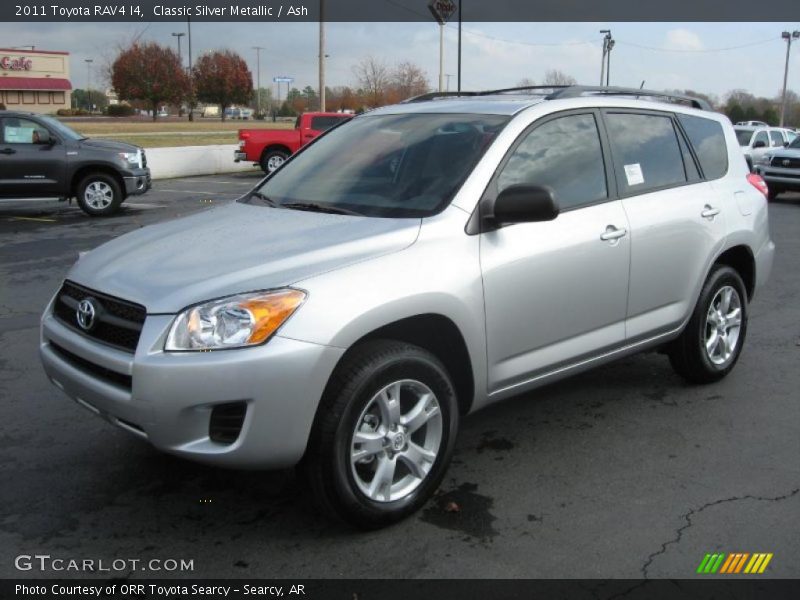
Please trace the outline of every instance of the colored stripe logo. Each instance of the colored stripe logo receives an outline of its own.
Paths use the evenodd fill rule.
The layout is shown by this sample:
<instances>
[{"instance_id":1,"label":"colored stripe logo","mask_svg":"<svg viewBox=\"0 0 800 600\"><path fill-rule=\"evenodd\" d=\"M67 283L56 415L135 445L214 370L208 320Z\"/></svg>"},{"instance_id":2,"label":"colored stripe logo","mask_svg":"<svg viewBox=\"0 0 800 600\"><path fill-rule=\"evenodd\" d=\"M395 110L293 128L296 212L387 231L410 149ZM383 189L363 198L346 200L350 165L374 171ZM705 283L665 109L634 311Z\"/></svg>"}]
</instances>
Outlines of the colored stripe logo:
<instances>
[{"instance_id":1,"label":"colored stripe logo","mask_svg":"<svg viewBox=\"0 0 800 600\"><path fill-rule=\"evenodd\" d=\"M697 569L697 574L761 574L765 571L773 556L773 553L707 553L704 557Z\"/></svg>"}]
</instances>

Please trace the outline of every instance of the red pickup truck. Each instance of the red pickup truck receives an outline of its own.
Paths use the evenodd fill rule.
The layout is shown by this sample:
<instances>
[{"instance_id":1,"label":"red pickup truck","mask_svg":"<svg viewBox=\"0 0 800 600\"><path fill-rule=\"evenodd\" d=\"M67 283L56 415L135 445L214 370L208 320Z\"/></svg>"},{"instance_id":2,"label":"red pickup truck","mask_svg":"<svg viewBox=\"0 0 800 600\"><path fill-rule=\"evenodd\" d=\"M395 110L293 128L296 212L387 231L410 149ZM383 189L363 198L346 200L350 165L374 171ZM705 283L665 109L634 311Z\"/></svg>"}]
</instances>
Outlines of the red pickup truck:
<instances>
[{"instance_id":1,"label":"red pickup truck","mask_svg":"<svg viewBox=\"0 0 800 600\"><path fill-rule=\"evenodd\" d=\"M300 148L308 143L325 131L345 120L352 118L352 114L342 113L311 112L301 114L297 119L293 130L257 129L242 129L238 130L239 145L234 154L234 162L249 161L261 166L264 172L268 174L280 167L286 159Z\"/></svg>"}]
</instances>

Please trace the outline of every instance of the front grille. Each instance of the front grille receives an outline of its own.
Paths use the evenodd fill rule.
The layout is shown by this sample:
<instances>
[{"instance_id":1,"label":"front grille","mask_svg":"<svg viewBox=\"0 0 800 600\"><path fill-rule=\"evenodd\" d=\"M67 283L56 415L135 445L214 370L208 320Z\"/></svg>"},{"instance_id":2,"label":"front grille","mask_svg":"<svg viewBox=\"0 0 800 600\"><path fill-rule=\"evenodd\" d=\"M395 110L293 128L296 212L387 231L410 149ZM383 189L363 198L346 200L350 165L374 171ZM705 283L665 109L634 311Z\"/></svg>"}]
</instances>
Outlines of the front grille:
<instances>
[{"instance_id":1,"label":"front grille","mask_svg":"<svg viewBox=\"0 0 800 600\"><path fill-rule=\"evenodd\" d=\"M146 153L144 149L141 149L142 157L142 168L143 168L147 167L147 160Z\"/></svg>"},{"instance_id":2,"label":"front grille","mask_svg":"<svg viewBox=\"0 0 800 600\"><path fill-rule=\"evenodd\" d=\"M106 368L87 360L65 349L51 341L50 346L55 353L74 367L88 374L90 374L105 382L124 388L129 391L132 389L132 377Z\"/></svg>"},{"instance_id":3,"label":"front grille","mask_svg":"<svg viewBox=\"0 0 800 600\"><path fill-rule=\"evenodd\" d=\"M796 168L800 169L800 158L790 158L777 156L772 158L770 165L773 167L784 168ZM788 161L788 164L784 164L784 161Z\"/></svg>"},{"instance_id":4,"label":"front grille","mask_svg":"<svg viewBox=\"0 0 800 600\"><path fill-rule=\"evenodd\" d=\"M82 334L109 345L131 352L135 351L146 316L146 310L144 306L109 296L80 286L66 280L57 297L54 307L54 315L59 321ZM77 310L80 301L91 298L96 310L95 322L89 330L85 330L78 325Z\"/></svg>"},{"instance_id":5,"label":"front grille","mask_svg":"<svg viewBox=\"0 0 800 600\"><path fill-rule=\"evenodd\" d=\"M246 413L247 407L245 402L240 401L216 405L212 410L209 426L209 437L212 441L224 444L231 444L237 440L240 434Z\"/></svg>"}]
</instances>

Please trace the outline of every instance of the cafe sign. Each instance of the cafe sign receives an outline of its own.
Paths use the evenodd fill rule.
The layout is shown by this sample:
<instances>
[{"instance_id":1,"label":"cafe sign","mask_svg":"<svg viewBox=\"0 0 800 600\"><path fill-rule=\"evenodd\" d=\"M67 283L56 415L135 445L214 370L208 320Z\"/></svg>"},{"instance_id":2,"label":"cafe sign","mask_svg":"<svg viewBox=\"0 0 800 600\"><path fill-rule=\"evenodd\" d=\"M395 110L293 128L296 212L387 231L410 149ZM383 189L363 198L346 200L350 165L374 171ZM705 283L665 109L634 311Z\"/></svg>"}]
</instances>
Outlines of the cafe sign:
<instances>
[{"instance_id":1,"label":"cafe sign","mask_svg":"<svg viewBox=\"0 0 800 600\"><path fill-rule=\"evenodd\" d=\"M32 69L32 60L24 57L12 58L8 56L5 56L0 59L0 67L4 70L16 70L14 71L28 70Z\"/></svg>"}]
</instances>

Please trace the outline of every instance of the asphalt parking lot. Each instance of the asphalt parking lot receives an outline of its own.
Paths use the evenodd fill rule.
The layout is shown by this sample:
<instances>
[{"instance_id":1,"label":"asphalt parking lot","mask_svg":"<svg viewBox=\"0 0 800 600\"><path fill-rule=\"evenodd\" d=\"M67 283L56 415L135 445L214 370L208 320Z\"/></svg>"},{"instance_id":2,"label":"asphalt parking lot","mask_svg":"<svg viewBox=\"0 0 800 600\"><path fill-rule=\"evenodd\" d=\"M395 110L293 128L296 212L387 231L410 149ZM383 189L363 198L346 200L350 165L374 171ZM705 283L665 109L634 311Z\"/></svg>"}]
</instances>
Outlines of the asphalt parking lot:
<instances>
[{"instance_id":1,"label":"asphalt parking lot","mask_svg":"<svg viewBox=\"0 0 800 600\"><path fill-rule=\"evenodd\" d=\"M291 472L233 472L206 467L157 453L144 443L98 419L63 395L46 380L37 356L39 314L80 252L140 226L232 201L259 180L254 173L156 182L151 193L131 200L120 215L107 219L89 219L74 205L45 202L0 203L0 481L0 577L42 576L14 569L14 556L37 553L69 558L193 559L193 573L131 573L135 576L422 578L588 578L691 577L707 552L770 552L775 554L765 577L800 577L800 302L800 194L784 196L770 206L772 234L778 248L772 279L753 302L747 342L737 369L724 381L707 387L691 387L674 375L665 357L654 353L632 357L485 410L465 419L453 464L439 494L419 514L387 531L357 533L317 516Z\"/></svg>"}]
</instances>

